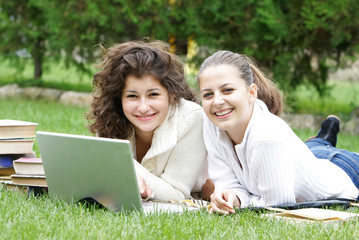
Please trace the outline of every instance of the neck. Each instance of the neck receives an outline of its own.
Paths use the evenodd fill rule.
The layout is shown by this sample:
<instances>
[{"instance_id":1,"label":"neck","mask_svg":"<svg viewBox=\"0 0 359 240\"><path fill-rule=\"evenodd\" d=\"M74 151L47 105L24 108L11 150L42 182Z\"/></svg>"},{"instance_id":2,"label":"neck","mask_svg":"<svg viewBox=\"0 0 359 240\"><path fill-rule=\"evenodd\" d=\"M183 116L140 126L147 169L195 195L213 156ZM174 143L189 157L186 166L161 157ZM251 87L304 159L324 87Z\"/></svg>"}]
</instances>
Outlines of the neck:
<instances>
[{"instance_id":1,"label":"neck","mask_svg":"<svg viewBox=\"0 0 359 240\"><path fill-rule=\"evenodd\" d=\"M248 118L243 121L239 123L232 129L226 131L228 135L231 139L234 145L236 145L242 143L245 133L250 121L253 114L254 105L252 105L251 113L248 117Z\"/></svg>"},{"instance_id":2,"label":"neck","mask_svg":"<svg viewBox=\"0 0 359 240\"><path fill-rule=\"evenodd\" d=\"M147 134L140 134L136 133L135 135L136 143L136 150L137 160L140 164L141 163L144 157L150 148L151 146L152 141L153 133Z\"/></svg>"},{"instance_id":3,"label":"neck","mask_svg":"<svg viewBox=\"0 0 359 240\"><path fill-rule=\"evenodd\" d=\"M151 144L154 133L152 132L135 132L135 135L136 141L140 142L147 145L150 144Z\"/></svg>"}]
</instances>

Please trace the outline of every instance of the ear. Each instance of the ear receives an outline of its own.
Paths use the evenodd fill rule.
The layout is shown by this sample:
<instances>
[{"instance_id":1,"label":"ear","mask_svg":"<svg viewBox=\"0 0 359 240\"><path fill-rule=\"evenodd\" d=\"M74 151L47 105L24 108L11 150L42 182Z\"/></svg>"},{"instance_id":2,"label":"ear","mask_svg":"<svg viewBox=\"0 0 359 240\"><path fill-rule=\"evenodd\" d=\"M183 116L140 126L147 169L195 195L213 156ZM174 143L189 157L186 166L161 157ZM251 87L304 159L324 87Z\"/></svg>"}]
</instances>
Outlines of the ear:
<instances>
[{"instance_id":1,"label":"ear","mask_svg":"<svg viewBox=\"0 0 359 240\"><path fill-rule=\"evenodd\" d=\"M175 95L173 94L172 93L169 97L170 103L173 103L175 99Z\"/></svg>"},{"instance_id":2,"label":"ear","mask_svg":"<svg viewBox=\"0 0 359 240\"><path fill-rule=\"evenodd\" d=\"M257 93L258 89L256 84L252 83L249 87L250 101L250 102L254 102L257 98Z\"/></svg>"}]
</instances>

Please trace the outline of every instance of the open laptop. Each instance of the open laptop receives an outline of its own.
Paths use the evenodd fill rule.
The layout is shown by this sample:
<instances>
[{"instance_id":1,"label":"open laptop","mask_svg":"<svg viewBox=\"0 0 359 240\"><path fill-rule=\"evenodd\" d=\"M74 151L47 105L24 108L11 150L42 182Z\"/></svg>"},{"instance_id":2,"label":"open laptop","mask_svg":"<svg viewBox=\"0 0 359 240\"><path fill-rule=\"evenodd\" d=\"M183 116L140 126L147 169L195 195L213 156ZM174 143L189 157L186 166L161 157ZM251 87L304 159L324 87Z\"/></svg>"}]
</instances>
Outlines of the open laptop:
<instances>
[{"instance_id":1,"label":"open laptop","mask_svg":"<svg viewBox=\"0 0 359 240\"><path fill-rule=\"evenodd\" d=\"M39 146L49 192L50 198L61 199L69 202L74 202L84 199L93 199L101 204L105 207L116 212L136 210L144 212L152 212L156 210L182 212L184 207L179 205L156 203L142 202L138 187L130 143L128 140L111 139L107 138L85 136L47 132L37 131L36 135Z\"/></svg>"}]
</instances>

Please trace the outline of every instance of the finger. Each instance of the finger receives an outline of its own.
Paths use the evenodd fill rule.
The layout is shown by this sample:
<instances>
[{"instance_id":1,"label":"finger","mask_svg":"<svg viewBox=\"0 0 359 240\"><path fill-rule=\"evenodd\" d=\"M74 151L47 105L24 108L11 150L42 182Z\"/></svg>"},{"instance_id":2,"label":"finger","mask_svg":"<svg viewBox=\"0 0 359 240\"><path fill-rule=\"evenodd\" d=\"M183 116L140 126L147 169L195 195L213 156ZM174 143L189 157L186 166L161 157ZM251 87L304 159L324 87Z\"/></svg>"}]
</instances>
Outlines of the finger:
<instances>
[{"instance_id":1,"label":"finger","mask_svg":"<svg viewBox=\"0 0 359 240\"><path fill-rule=\"evenodd\" d=\"M220 208L220 207L215 204L212 204L212 209L211 207L212 212L216 212L216 213L224 215L229 214L229 212Z\"/></svg>"},{"instance_id":2,"label":"finger","mask_svg":"<svg viewBox=\"0 0 359 240\"><path fill-rule=\"evenodd\" d=\"M222 195L218 196L217 196L212 199L212 202L215 203L215 204L218 208L227 212L233 212L233 206L227 202L227 201L222 198Z\"/></svg>"}]
</instances>

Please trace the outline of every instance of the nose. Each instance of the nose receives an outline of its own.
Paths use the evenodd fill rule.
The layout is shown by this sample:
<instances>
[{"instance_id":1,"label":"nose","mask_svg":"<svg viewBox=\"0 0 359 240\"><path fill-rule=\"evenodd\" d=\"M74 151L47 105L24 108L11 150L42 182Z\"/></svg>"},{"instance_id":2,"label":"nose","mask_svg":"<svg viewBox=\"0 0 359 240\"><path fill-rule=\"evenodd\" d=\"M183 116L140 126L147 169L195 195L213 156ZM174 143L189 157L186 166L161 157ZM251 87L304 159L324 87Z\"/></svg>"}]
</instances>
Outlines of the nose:
<instances>
[{"instance_id":1,"label":"nose","mask_svg":"<svg viewBox=\"0 0 359 240\"><path fill-rule=\"evenodd\" d=\"M142 113L144 113L148 111L149 109L149 104L146 99L141 99L141 100L138 107L138 111Z\"/></svg>"},{"instance_id":2,"label":"nose","mask_svg":"<svg viewBox=\"0 0 359 240\"><path fill-rule=\"evenodd\" d=\"M223 104L224 104L224 100L222 95L220 94L214 94L214 105L219 106Z\"/></svg>"}]
</instances>

